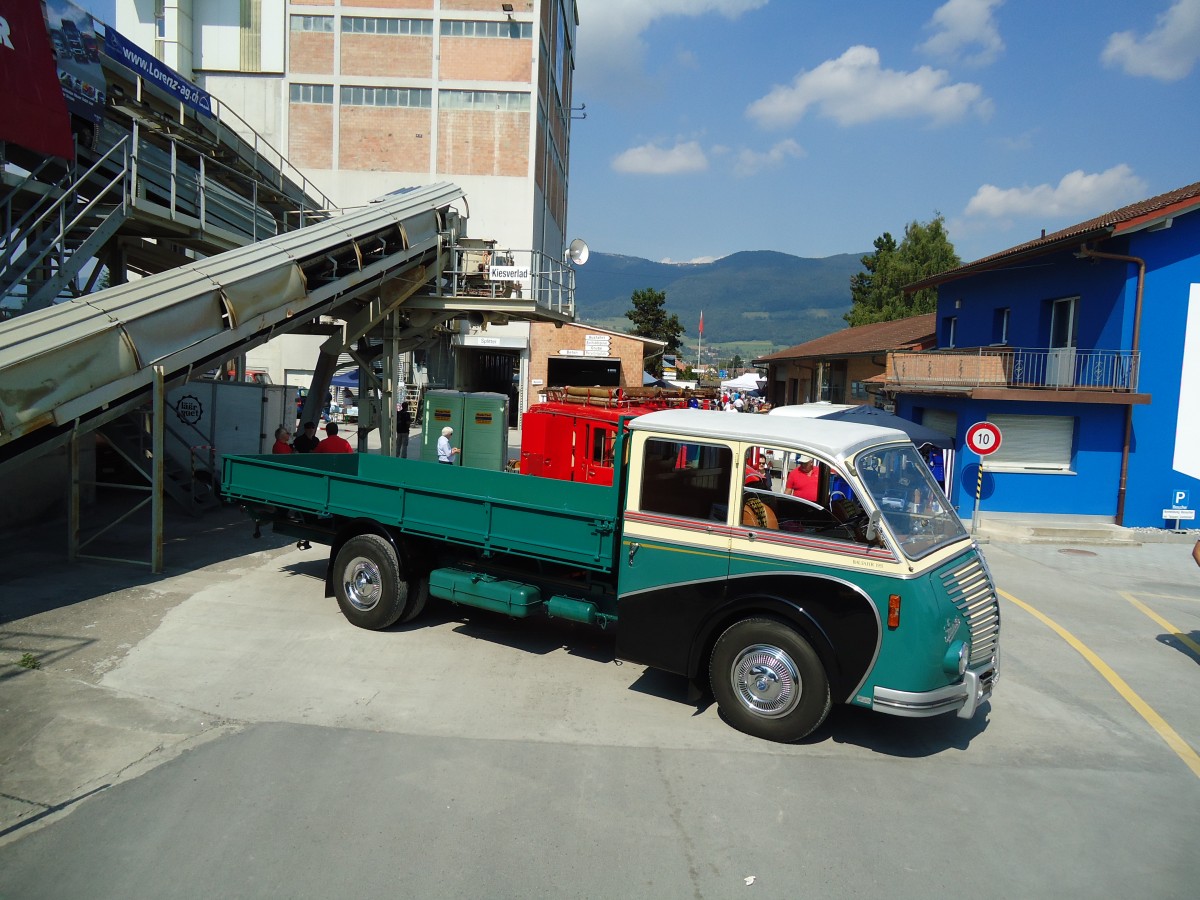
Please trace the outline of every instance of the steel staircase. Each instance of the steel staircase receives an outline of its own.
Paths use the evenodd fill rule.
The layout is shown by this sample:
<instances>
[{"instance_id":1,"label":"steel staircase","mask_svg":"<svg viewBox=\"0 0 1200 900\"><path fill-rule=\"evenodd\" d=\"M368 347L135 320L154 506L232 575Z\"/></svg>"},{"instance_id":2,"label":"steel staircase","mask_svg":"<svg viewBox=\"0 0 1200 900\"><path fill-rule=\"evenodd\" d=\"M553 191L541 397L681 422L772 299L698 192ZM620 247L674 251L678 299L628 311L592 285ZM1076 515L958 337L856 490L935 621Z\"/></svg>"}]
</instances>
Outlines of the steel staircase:
<instances>
[{"instance_id":1,"label":"steel staircase","mask_svg":"<svg viewBox=\"0 0 1200 900\"><path fill-rule=\"evenodd\" d=\"M191 465L183 465L173 452L165 452L163 462L163 492L194 517L220 504L215 487L217 479L214 472L213 447L188 447ZM149 406L134 410L102 426L98 430L112 450L123 459L152 485L154 460L151 447L150 412ZM186 437L168 429L168 440L186 443Z\"/></svg>"}]
</instances>

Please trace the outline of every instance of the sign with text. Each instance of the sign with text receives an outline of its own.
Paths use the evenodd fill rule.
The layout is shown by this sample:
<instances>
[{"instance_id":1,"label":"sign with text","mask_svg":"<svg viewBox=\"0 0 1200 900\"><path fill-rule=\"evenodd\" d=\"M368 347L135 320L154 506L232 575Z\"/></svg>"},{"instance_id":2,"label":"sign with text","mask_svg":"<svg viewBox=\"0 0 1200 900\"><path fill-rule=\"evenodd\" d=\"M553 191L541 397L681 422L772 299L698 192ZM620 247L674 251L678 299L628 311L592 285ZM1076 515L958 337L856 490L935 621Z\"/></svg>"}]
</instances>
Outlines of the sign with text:
<instances>
[{"instance_id":1,"label":"sign with text","mask_svg":"<svg viewBox=\"0 0 1200 900\"><path fill-rule=\"evenodd\" d=\"M489 268L489 277L493 280L503 280L507 281L528 279L530 276L530 268L519 266L502 266L494 265Z\"/></svg>"},{"instance_id":2,"label":"sign with text","mask_svg":"<svg viewBox=\"0 0 1200 900\"><path fill-rule=\"evenodd\" d=\"M1186 509L1190 507L1190 492L1187 490L1172 490L1171 505L1173 509Z\"/></svg>"},{"instance_id":3,"label":"sign with text","mask_svg":"<svg viewBox=\"0 0 1200 900\"><path fill-rule=\"evenodd\" d=\"M993 453L1000 448L1002 441L1002 435L1000 429L990 422L982 422L972 425L968 430L966 436L967 447L982 457Z\"/></svg>"},{"instance_id":4,"label":"sign with text","mask_svg":"<svg viewBox=\"0 0 1200 900\"><path fill-rule=\"evenodd\" d=\"M211 96L190 82L177 72L120 34L113 28L106 26L104 41L105 54L197 111L209 116L213 116Z\"/></svg>"}]
</instances>

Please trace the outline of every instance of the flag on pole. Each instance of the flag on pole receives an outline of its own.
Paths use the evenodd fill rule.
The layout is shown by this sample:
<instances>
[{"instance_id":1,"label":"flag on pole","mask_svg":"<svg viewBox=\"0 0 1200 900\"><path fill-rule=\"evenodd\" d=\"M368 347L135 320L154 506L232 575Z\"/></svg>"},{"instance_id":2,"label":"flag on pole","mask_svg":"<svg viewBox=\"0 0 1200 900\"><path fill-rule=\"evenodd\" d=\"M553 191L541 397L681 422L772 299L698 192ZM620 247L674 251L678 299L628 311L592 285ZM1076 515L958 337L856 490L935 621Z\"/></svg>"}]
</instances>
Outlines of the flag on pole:
<instances>
[{"instance_id":1,"label":"flag on pole","mask_svg":"<svg viewBox=\"0 0 1200 900\"><path fill-rule=\"evenodd\" d=\"M703 310L700 312L698 332L702 336L704 328L704 323Z\"/></svg>"}]
</instances>

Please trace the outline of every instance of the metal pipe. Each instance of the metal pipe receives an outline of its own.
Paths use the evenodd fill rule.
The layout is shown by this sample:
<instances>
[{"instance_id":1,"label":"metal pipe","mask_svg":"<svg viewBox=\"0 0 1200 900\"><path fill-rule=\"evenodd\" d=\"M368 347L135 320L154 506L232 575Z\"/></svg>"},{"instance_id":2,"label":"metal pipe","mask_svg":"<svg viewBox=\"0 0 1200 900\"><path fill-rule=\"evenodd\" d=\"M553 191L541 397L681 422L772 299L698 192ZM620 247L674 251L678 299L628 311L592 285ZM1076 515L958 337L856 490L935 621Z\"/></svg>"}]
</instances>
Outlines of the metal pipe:
<instances>
[{"instance_id":1,"label":"metal pipe","mask_svg":"<svg viewBox=\"0 0 1200 900\"><path fill-rule=\"evenodd\" d=\"M1120 261L1134 264L1138 266L1132 341L1132 356L1135 363L1138 357L1146 265L1144 259L1132 256L1091 250L1086 244L1081 244L1080 255L1085 257ZM1115 524L1119 526L1123 525L1130 446L1132 431L1132 404L1127 404L1125 410L1124 436L1118 488Z\"/></svg>"}]
</instances>

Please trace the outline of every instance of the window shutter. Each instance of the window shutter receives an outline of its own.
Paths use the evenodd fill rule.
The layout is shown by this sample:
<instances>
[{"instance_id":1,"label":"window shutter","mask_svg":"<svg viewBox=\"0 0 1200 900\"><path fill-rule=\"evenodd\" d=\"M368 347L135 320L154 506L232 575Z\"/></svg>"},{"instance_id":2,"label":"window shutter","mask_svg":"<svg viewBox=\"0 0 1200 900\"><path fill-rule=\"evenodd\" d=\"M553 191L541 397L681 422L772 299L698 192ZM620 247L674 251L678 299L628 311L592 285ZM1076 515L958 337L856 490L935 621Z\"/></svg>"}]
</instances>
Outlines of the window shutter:
<instances>
[{"instance_id":1,"label":"window shutter","mask_svg":"<svg viewBox=\"0 0 1200 900\"><path fill-rule=\"evenodd\" d=\"M1014 467L1030 470L1065 471L1071 469L1075 418L1061 416L995 415L989 416L988 421L1000 428L1002 435L1001 447L985 459L985 466Z\"/></svg>"},{"instance_id":2,"label":"window shutter","mask_svg":"<svg viewBox=\"0 0 1200 900\"><path fill-rule=\"evenodd\" d=\"M954 411L927 408L922 411L921 424L931 429L952 437L956 437L958 416Z\"/></svg>"}]
</instances>

